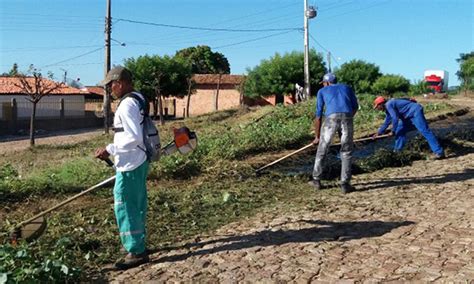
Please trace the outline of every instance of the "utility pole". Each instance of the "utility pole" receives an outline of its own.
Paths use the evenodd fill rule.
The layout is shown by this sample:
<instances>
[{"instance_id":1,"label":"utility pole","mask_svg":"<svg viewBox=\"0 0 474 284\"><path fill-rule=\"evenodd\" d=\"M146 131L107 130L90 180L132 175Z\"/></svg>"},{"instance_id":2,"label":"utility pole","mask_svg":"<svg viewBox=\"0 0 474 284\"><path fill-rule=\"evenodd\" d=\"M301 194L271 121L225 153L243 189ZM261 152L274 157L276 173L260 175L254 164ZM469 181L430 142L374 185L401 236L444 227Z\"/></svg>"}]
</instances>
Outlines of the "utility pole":
<instances>
[{"instance_id":1,"label":"utility pole","mask_svg":"<svg viewBox=\"0 0 474 284\"><path fill-rule=\"evenodd\" d=\"M105 29L105 54L104 75L104 79L111 68L111 62L110 64L111 54L110 48L111 46L111 0L106 0L107 4L106 6ZM109 128L110 106L110 89L106 86L104 86L103 110L104 114L104 133L107 134L109 133Z\"/></svg>"},{"instance_id":2,"label":"utility pole","mask_svg":"<svg viewBox=\"0 0 474 284\"><path fill-rule=\"evenodd\" d=\"M304 0L304 97L308 99L311 93L310 83L309 62L309 50L308 29L308 19L313 18L316 16L316 12L312 6L310 6L308 10L307 0Z\"/></svg>"},{"instance_id":3,"label":"utility pole","mask_svg":"<svg viewBox=\"0 0 474 284\"><path fill-rule=\"evenodd\" d=\"M327 54L328 70L330 72L332 72L331 67L331 52L328 52Z\"/></svg>"}]
</instances>

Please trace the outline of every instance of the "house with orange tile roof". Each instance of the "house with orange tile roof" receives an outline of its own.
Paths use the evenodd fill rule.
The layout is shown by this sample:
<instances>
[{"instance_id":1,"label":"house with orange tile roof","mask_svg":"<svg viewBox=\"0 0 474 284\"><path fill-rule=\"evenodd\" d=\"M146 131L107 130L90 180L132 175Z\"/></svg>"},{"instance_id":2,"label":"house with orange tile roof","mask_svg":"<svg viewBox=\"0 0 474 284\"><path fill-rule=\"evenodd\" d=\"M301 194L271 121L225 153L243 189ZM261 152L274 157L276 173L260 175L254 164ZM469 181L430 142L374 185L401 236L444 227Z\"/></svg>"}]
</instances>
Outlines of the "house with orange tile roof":
<instances>
[{"instance_id":1,"label":"house with orange tile roof","mask_svg":"<svg viewBox=\"0 0 474 284\"><path fill-rule=\"evenodd\" d=\"M60 117L61 113L61 104L64 104L64 117L77 117L84 116L84 101L85 91L59 83L60 87L54 90L48 95L42 98L37 105L36 118L43 118ZM22 89L19 77L0 77L0 120L9 120L12 114L9 110L12 108L12 103L16 103L16 117L19 119L26 119L30 118L32 110L32 103L26 99L30 97ZM57 83L43 77L42 82L46 87L50 87ZM28 76L26 79L29 85L34 86L34 78Z\"/></svg>"},{"instance_id":2,"label":"house with orange tile roof","mask_svg":"<svg viewBox=\"0 0 474 284\"><path fill-rule=\"evenodd\" d=\"M59 130L81 128L96 126L100 125L102 119L93 112L87 112L85 109L85 96L89 94L88 90L83 90L69 86L63 83L55 82L44 77L41 82L45 88L49 88L55 85L60 84L58 88L54 90L48 95L44 96L37 104L35 119L36 128L46 130ZM12 77L0 76L0 134L14 134L21 130L29 129L29 121L32 113L33 105L28 99L29 95L23 90L19 77ZM28 85L33 86L35 81L34 77L25 77Z\"/></svg>"}]
</instances>

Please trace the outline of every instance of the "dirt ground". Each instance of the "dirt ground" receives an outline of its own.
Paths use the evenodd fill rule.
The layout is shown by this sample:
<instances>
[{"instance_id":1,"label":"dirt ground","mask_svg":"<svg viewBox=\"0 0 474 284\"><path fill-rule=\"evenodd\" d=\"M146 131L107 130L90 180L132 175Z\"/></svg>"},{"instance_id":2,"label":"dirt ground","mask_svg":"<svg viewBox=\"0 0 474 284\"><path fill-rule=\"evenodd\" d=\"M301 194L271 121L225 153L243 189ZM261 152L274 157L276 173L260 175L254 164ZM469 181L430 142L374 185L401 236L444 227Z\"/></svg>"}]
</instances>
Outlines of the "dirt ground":
<instances>
[{"instance_id":1,"label":"dirt ground","mask_svg":"<svg viewBox=\"0 0 474 284\"><path fill-rule=\"evenodd\" d=\"M71 131L66 131L51 133L47 136L39 137L35 138L35 145L61 145L78 143L92 138L104 132L102 129L81 129L83 130ZM0 141L0 154L24 150L29 148L29 138L20 138L11 136L6 138L6 141Z\"/></svg>"},{"instance_id":2,"label":"dirt ground","mask_svg":"<svg viewBox=\"0 0 474 284\"><path fill-rule=\"evenodd\" d=\"M152 254L150 263L122 272L112 271L107 273L111 282L136 282L141 281L176 282L180 281L217 282L290 282L305 283L314 281L351 283L365 281L376 281L469 282L474 281L474 143L468 144L465 152L450 155L447 159L415 161L411 166L399 168L389 168L373 173L354 176L353 182L358 191L347 195L340 194L338 189L323 190L302 198L307 200L302 208L296 208L289 204L283 204L267 209L255 216L224 226L210 236L199 236L192 240ZM456 104L473 107L473 99L461 99Z\"/></svg>"},{"instance_id":3,"label":"dirt ground","mask_svg":"<svg viewBox=\"0 0 474 284\"><path fill-rule=\"evenodd\" d=\"M107 271L108 280L114 283L151 281L164 282L311 282L383 282L387 281L452 282L469 282L474 280L474 143L465 152L450 155L447 159L435 161L429 160L416 161L411 166L399 168L388 168L374 173L355 176L353 182L358 191L347 195L342 195L337 188L315 192L310 196L301 196L304 206L296 207L291 204L282 204L262 210L259 214L227 225L208 235L203 235L152 254L150 263L123 272ZM98 134L98 131L37 139L37 144L59 143L64 144L83 141ZM28 140L0 143L0 153L28 148ZM469 116L473 117L474 99L458 97L449 102L472 109ZM454 121L447 119L444 124Z\"/></svg>"}]
</instances>

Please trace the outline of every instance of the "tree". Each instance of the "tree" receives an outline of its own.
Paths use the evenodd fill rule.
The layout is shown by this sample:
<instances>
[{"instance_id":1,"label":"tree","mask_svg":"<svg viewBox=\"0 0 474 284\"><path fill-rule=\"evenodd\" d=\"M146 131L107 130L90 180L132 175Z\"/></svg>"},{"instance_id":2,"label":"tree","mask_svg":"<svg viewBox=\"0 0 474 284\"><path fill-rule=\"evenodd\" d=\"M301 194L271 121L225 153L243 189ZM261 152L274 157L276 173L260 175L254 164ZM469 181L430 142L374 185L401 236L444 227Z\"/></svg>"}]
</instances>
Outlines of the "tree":
<instances>
[{"instance_id":1,"label":"tree","mask_svg":"<svg viewBox=\"0 0 474 284\"><path fill-rule=\"evenodd\" d=\"M294 93L295 83L302 85L304 84L304 56L303 52L293 51L282 56L277 53L268 60L262 60L259 65L251 69L247 69L248 75L244 84L244 92L245 96L254 98L275 95L277 96L277 102L283 102L283 95ZM318 54L313 48L310 52L310 84L314 94L321 88L319 83L326 70L322 55Z\"/></svg>"},{"instance_id":2,"label":"tree","mask_svg":"<svg viewBox=\"0 0 474 284\"><path fill-rule=\"evenodd\" d=\"M36 111L37 105L42 98L63 87L63 84L52 81L53 74L48 71L48 77L50 80L44 78L41 72L32 65L31 64L27 74L31 74L31 76L27 76L23 74L17 73L18 83L14 83L14 85L22 90L20 91L28 96L26 99L32 103L32 111L30 119L30 146L35 146L35 121Z\"/></svg>"},{"instance_id":3,"label":"tree","mask_svg":"<svg viewBox=\"0 0 474 284\"><path fill-rule=\"evenodd\" d=\"M226 57L222 54L218 52L213 52L209 46L199 45L195 47L191 47L180 50L176 52L175 57L179 57L184 59L189 62L192 67L192 73L197 74L230 74L230 66L228 61Z\"/></svg>"},{"instance_id":4,"label":"tree","mask_svg":"<svg viewBox=\"0 0 474 284\"><path fill-rule=\"evenodd\" d=\"M7 73L2 73L1 76L8 77L15 77L19 75L21 75L21 74L18 69L18 65L19 64L15 63L12 65L12 69Z\"/></svg>"},{"instance_id":5,"label":"tree","mask_svg":"<svg viewBox=\"0 0 474 284\"><path fill-rule=\"evenodd\" d=\"M351 62L345 63L335 72L339 82L348 84L358 93L365 93L370 92L373 83L382 75L380 72L379 67L374 64L366 62L362 60L352 60Z\"/></svg>"},{"instance_id":6,"label":"tree","mask_svg":"<svg viewBox=\"0 0 474 284\"><path fill-rule=\"evenodd\" d=\"M187 93L186 110L186 117L190 118L190 104L191 96L195 91L195 83L192 79L192 77L188 77L187 80L187 85L188 89Z\"/></svg>"},{"instance_id":7,"label":"tree","mask_svg":"<svg viewBox=\"0 0 474 284\"><path fill-rule=\"evenodd\" d=\"M162 97L167 97L171 96L184 97L188 92L188 86L187 79L192 77L191 67L187 61L181 58L174 58L167 56L161 57L157 55L153 56L146 55L137 57L137 59L133 58L126 59L124 63L125 67L131 71L134 77L134 87L147 97L154 104L154 114L156 118L158 108L160 118L160 122L162 126L164 122L162 103Z\"/></svg>"},{"instance_id":8,"label":"tree","mask_svg":"<svg viewBox=\"0 0 474 284\"><path fill-rule=\"evenodd\" d=\"M460 58L457 59L457 61L460 65L460 70L456 73L458 77L461 82L461 86L466 90L474 90L474 51L472 51L472 52L464 54L460 53Z\"/></svg>"},{"instance_id":9,"label":"tree","mask_svg":"<svg viewBox=\"0 0 474 284\"><path fill-rule=\"evenodd\" d=\"M383 95L391 95L397 92L408 92L410 88L410 84L409 80L399 75L394 75L388 74L380 77L373 83L372 88L373 92Z\"/></svg>"}]
</instances>

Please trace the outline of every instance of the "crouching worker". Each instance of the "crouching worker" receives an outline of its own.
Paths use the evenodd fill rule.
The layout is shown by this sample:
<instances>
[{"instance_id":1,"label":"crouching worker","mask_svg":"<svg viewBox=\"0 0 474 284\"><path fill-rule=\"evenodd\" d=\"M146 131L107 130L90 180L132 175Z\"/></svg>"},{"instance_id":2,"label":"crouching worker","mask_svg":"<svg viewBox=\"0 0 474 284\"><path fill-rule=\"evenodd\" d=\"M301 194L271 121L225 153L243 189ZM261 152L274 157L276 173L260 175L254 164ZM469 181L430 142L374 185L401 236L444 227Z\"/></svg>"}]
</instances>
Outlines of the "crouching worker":
<instances>
[{"instance_id":1,"label":"crouching worker","mask_svg":"<svg viewBox=\"0 0 474 284\"><path fill-rule=\"evenodd\" d=\"M441 146L433 133L428 126L423 110L422 106L413 100L401 98L402 99L391 99L387 101L384 97L379 96L374 101L374 109L385 111L386 115L385 120L374 137L383 134L390 124L392 124L392 131L395 136L395 142L394 151L401 151L406 143L406 133L415 128L422 134L427 141L436 159L441 159L445 157L444 149Z\"/></svg>"},{"instance_id":2,"label":"crouching worker","mask_svg":"<svg viewBox=\"0 0 474 284\"><path fill-rule=\"evenodd\" d=\"M352 89L348 86L344 84L337 84L335 75L331 73L326 73L323 78L322 83L324 87L320 89L317 95L317 104L314 125L315 129L315 138L313 144L319 144L318 146L313 173L313 180L308 183L318 190L322 188L320 180L323 172L323 162L326 156L332 140L336 132L341 133L341 148L340 152L341 162L341 189L343 193L348 193L355 190L350 184L351 176L351 168L353 144L353 117L358 109L358 101ZM323 108L325 117L321 132L321 121L323 114Z\"/></svg>"},{"instance_id":3,"label":"crouching worker","mask_svg":"<svg viewBox=\"0 0 474 284\"><path fill-rule=\"evenodd\" d=\"M119 269L126 269L140 265L149 261L145 245L146 235L145 224L146 226L147 198L146 181L149 163L144 149L143 136L143 128L141 124L144 118L144 111L142 107L146 101L143 95L133 91L132 72L122 67L115 67L108 72L102 84L110 87L112 95L120 101L116 111L113 124L115 133L113 143L96 150L95 156L100 159L107 160L110 154L114 156L116 171L116 177L114 189L114 211L119 230L120 239L124 249L128 254L114 265ZM139 103L137 97L143 100Z\"/></svg>"}]
</instances>

